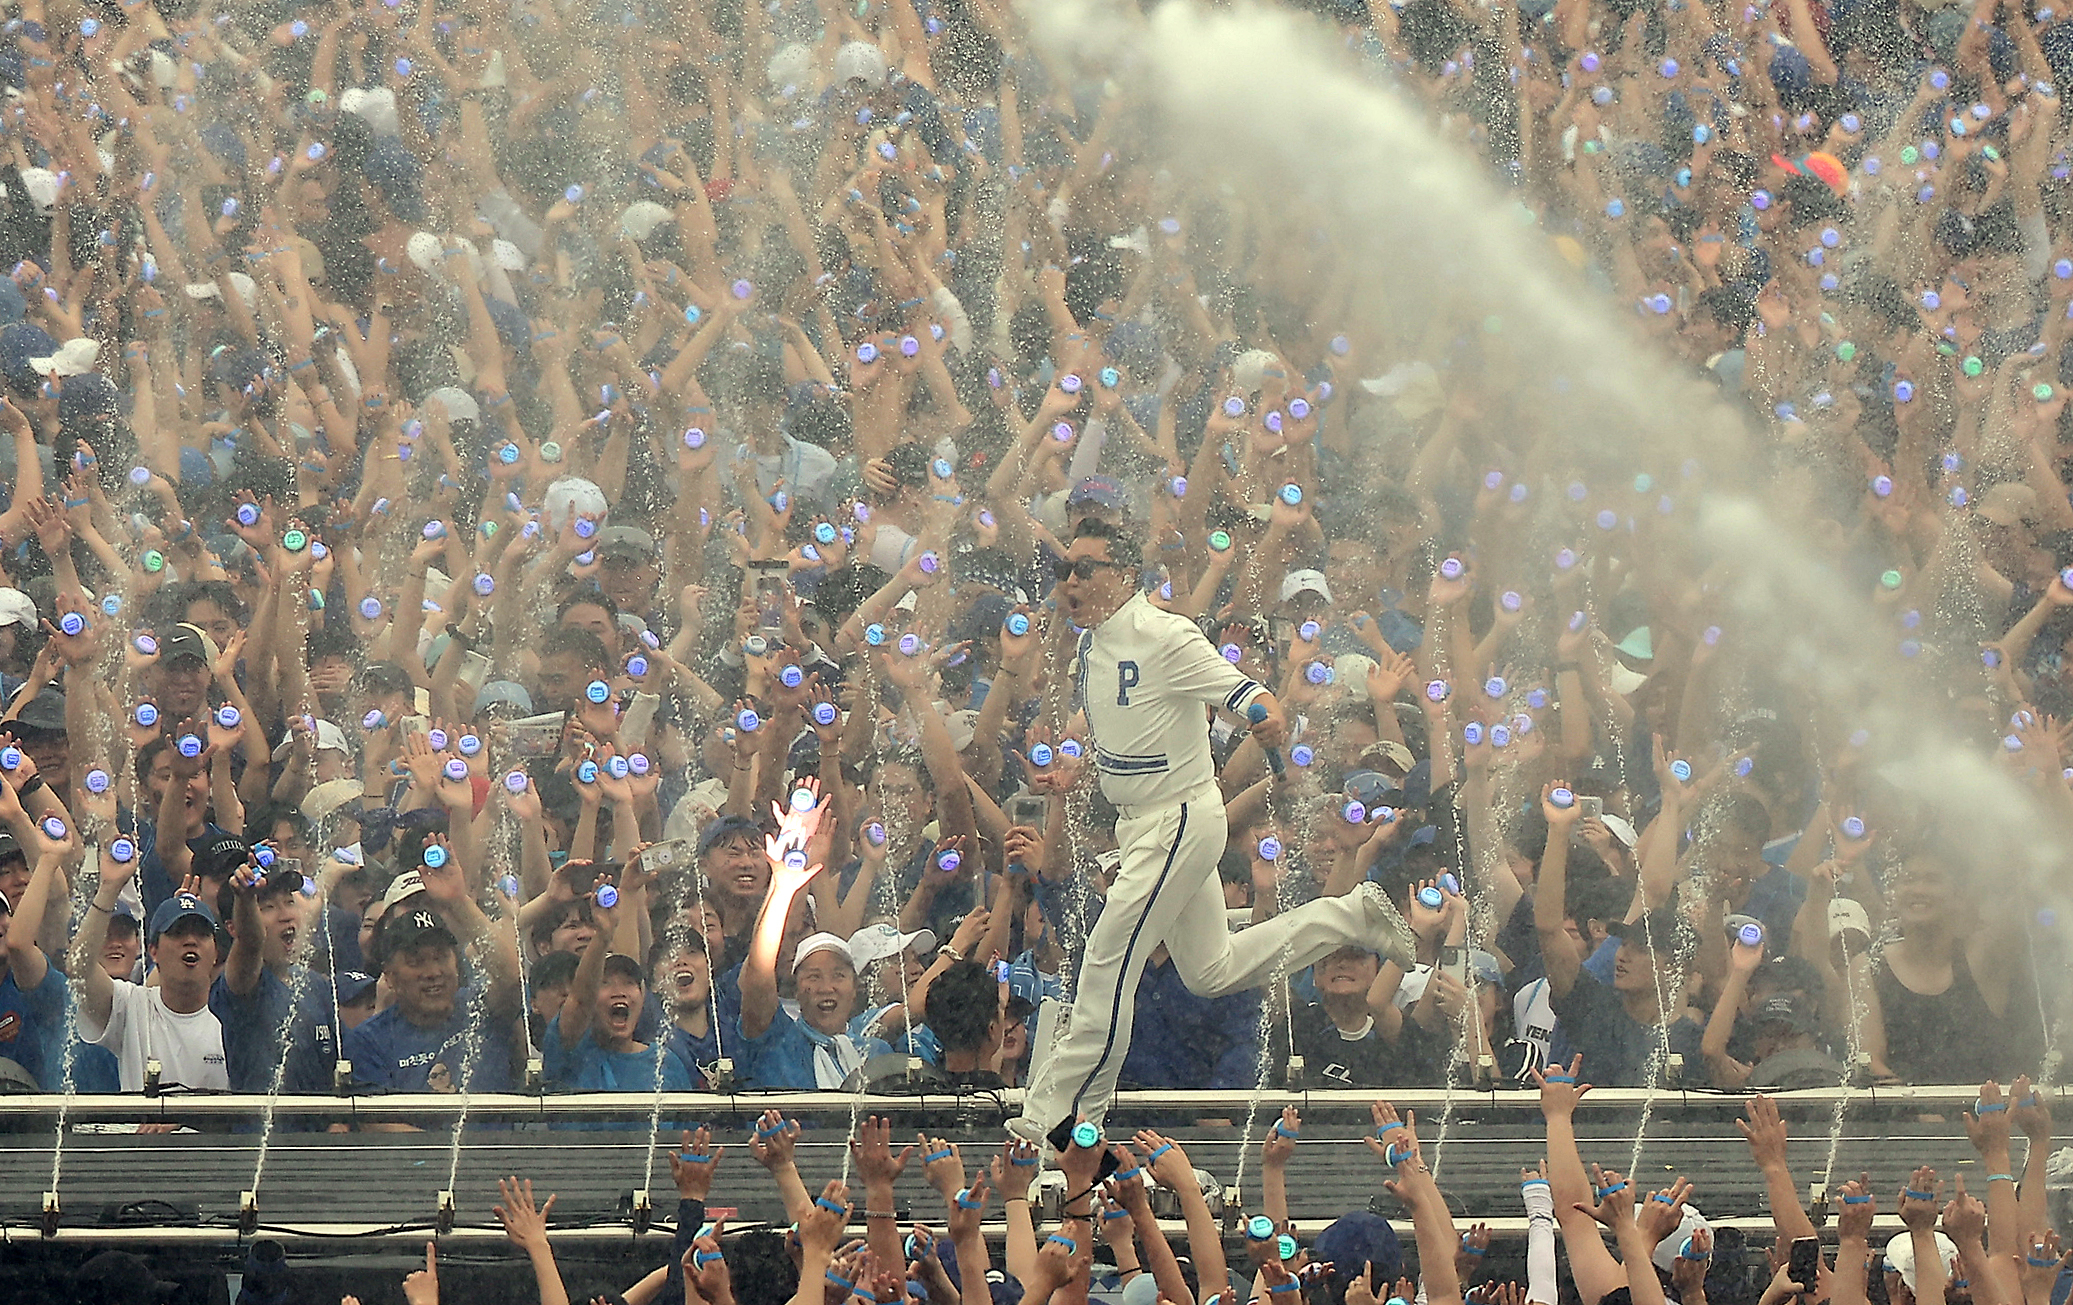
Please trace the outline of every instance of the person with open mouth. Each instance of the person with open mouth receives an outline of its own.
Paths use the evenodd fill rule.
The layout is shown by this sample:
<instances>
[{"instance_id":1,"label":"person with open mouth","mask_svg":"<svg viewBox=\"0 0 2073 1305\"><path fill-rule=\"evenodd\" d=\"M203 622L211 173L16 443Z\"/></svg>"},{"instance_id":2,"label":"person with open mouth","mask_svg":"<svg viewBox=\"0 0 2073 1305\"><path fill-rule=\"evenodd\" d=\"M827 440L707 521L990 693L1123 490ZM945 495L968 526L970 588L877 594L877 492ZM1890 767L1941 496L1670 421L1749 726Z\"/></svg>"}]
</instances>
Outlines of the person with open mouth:
<instances>
[{"instance_id":1,"label":"person with open mouth","mask_svg":"<svg viewBox=\"0 0 2073 1305\"><path fill-rule=\"evenodd\" d=\"M591 891L591 907L599 929L597 938L583 952L559 1013L545 1028L541 1048L544 1068L549 1081L568 1089L603 1091L654 1091L659 1071L663 1090L692 1090L695 1082L680 1060L670 1055L657 1056L649 1044L636 1039L636 1029L649 993L639 960L612 950L614 941L637 947L637 934L629 923L626 932L630 941L619 937L622 911L615 887L606 882Z\"/></svg>"},{"instance_id":2,"label":"person with open mouth","mask_svg":"<svg viewBox=\"0 0 2073 1305\"><path fill-rule=\"evenodd\" d=\"M137 984L114 980L101 965L82 966L79 1030L82 1040L115 1053L122 1092L144 1091L149 1065L157 1064L159 1085L205 1090L229 1090L223 1025L210 1006L210 991L220 958L217 941L218 915L197 892L198 883L190 876L178 891L152 911L146 934L148 956L157 973L156 984ZM139 864L134 847L111 831L101 853L102 875L79 932L79 952L90 956L100 950L120 894Z\"/></svg>"}]
</instances>

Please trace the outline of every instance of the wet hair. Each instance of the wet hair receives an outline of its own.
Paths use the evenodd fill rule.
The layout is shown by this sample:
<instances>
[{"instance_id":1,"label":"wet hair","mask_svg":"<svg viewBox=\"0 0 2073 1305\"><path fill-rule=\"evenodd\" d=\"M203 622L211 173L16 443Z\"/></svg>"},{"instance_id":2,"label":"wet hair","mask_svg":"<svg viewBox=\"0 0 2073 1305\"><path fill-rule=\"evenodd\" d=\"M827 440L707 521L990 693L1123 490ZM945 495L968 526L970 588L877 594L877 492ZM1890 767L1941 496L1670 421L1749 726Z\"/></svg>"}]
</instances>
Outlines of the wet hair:
<instances>
[{"instance_id":1,"label":"wet hair","mask_svg":"<svg viewBox=\"0 0 2073 1305\"><path fill-rule=\"evenodd\" d=\"M620 615L620 610L615 602L602 590L592 586L579 589L563 597L558 604L555 618L557 626L564 621L569 611L579 606L597 606L604 610L611 622L616 626Z\"/></svg>"},{"instance_id":2,"label":"wet hair","mask_svg":"<svg viewBox=\"0 0 2073 1305\"><path fill-rule=\"evenodd\" d=\"M586 668L605 669L611 665L603 642L591 631L577 627L557 624L546 632L539 647L539 655L542 659L562 653L574 653Z\"/></svg>"},{"instance_id":3,"label":"wet hair","mask_svg":"<svg viewBox=\"0 0 2073 1305\"><path fill-rule=\"evenodd\" d=\"M784 1235L774 1231L758 1230L744 1233L733 1240L727 1249L727 1265L737 1305L785 1305L797 1292L799 1285L798 1269L787 1252Z\"/></svg>"},{"instance_id":4,"label":"wet hair","mask_svg":"<svg viewBox=\"0 0 2073 1305\"><path fill-rule=\"evenodd\" d=\"M574 915L595 926L596 921L589 908L588 900L579 898L558 903L551 907L531 928L528 936L536 952L551 945L554 933ZM593 939L593 945L598 945L603 939Z\"/></svg>"},{"instance_id":5,"label":"wet hair","mask_svg":"<svg viewBox=\"0 0 2073 1305\"><path fill-rule=\"evenodd\" d=\"M528 978L529 989L534 992L555 988L565 988L571 984L580 959L573 953L555 951L545 954L533 962Z\"/></svg>"},{"instance_id":6,"label":"wet hair","mask_svg":"<svg viewBox=\"0 0 2073 1305\"><path fill-rule=\"evenodd\" d=\"M1136 533L1125 524L1113 523L1090 517L1082 519L1077 523L1073 537L1075 541L1082 539L1101 539L1107 542L1110 560L1128 569L1135 570L1142 566L1142 544Z\"/></svg>"},{"instance_id":7,"label":"wet hair","mask_svg":"<svg viewBox=\"0 0 2073 1305\"><path fill-rule=\"evenodd\" d=\"M927 1025L937 1036L945 1052L976 1052L984 1046L989 1032L999 1015L999 985L993 974L974 960L953 963L928 989Z\"/></svg>"}]
</instances>

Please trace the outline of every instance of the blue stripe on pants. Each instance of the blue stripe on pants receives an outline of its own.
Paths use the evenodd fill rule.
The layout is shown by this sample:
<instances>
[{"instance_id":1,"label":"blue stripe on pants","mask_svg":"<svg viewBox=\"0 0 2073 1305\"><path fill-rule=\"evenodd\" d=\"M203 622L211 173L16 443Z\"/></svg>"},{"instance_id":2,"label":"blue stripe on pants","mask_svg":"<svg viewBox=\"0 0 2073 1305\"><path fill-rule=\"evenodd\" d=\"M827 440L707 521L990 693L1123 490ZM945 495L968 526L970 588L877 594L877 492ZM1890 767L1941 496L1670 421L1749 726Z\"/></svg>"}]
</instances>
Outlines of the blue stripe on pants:
<instances>
[{"instance_id":1,"label":"blue stripe on pants","mask_svg":"<svg viewBox=\"0 0 2073 1305\"><path fill-rule=\"evenodd\" d=\"M1133 927L1119 966L1106 1035L1101 1053L1073 1097L1067 1113L1067 1118L1077 1118L1081 1099L1100 1075L1108 1059L1115 1050L1116 1030L1123 1001L1135 999L1134 984L1127 991L1123 980L1130 975L1131 960L1148 916L1166 884L1188 825L1188 803L1181 803L1177 828L1158 879L1139 912L1139 917Z\"/></svg>"}]
</instances>

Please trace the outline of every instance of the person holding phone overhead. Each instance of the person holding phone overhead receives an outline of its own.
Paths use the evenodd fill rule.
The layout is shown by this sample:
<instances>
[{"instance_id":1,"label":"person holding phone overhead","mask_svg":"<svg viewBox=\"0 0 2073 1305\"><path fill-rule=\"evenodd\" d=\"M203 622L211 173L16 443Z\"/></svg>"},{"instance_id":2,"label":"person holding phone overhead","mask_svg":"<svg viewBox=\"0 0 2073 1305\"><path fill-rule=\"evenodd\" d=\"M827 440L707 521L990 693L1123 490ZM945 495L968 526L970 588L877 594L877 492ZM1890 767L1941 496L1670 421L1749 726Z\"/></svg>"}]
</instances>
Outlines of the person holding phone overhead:
<instances>
[{"instance_id":1,"label":"person holding phone overhead","mask_svg":"<svg viewBox=\"0 0 2073 1305\"><path fill-rule=\"evenodd\" d=\"M1116 806L1121 863L1086 945L1068 1029L1038 1070L1009 1131L1028 1140L1053 1139L1082 1117L1099 1124L1111 1101L1130 1040L1134 995L1149 955L1163 943L1188 990L1211 998L1259 985L1278 964L1300 970L1347 944L1367 944L1405 967L1415 963L1415 941L1398 911L1371 882L1342 897L1320 898L1234 935L1229 931L1217 868L1226 844L1226 819L1203 717L1205 706L1242 714L1257 706L1252 735L1262 747L1277 748L1287 736L1287 721L1273 693L1224 658L1189 620L1150 604L1138 586L1142 546L1129 527L1091 519L1080 522L1065 556L1057 561L1059 605L1081 631L1075 674L1103 794Z\"/></svg>"}]
</instances>

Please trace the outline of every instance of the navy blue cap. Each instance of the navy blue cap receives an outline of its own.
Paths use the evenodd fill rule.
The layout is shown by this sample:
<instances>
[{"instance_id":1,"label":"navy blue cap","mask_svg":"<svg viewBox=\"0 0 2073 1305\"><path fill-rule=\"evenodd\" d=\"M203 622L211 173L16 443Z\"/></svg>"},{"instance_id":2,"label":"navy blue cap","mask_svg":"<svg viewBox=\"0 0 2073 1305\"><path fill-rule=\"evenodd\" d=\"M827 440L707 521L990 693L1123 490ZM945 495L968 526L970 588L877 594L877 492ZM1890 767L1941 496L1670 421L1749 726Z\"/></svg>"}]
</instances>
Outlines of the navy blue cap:
<instances>
[{"instance_id":1,"label":"navy blue cap","mask_svg":"<svg viewBox=\"0 0 2073 1305\"><path fill-rule=\"evenodd\" d=\"M1319 1233L1310 1250L1311 1260L1331 1263L1342 1282L1359 1275L1367 1264L1374 1264L1376 1282L1392 1282L1401 1274L1403 1259L1399 1238L1388 1221L1372 1211L1360 1210L1344 1214Z\"/></svg>"},{"instance_id":2,"label":"navy blue cap","mask_svg":"<svg viewBox=\"0 0 2073 1305\"><path fill-rule=\"evenodd\" d=\"M335 980L338 1001L342 1004L356 1002L371 991L377 983L376 977L357 970L343 970L336 973Z\"/></svg>"},{"instance_id":3,"label":"navy blue cap","mask_svg":"<svg viewBox=\"0 0 2073 1305\"><path fill-rule=\"evenodd\" d=\"M159 937L182 920L195 917L206 921L212 934L220 927L220 921L215 911L200 896L180 892L162 902L152 914L147 934L147 941L155 943Z\"/></svg>"},{"instance_id":4,"label":"navy blue cap","mask_svg":"<svg viewBox=\"0 0 2073 1305\"><path fill-rule=\"evenodd\" d=\"M31 364L31 359L51 356L58 351L59 342L42 329L26 322L19 321L0 329L0 374L19 391L33 394L42 379Z\"/></svg>"}]
</instances>

